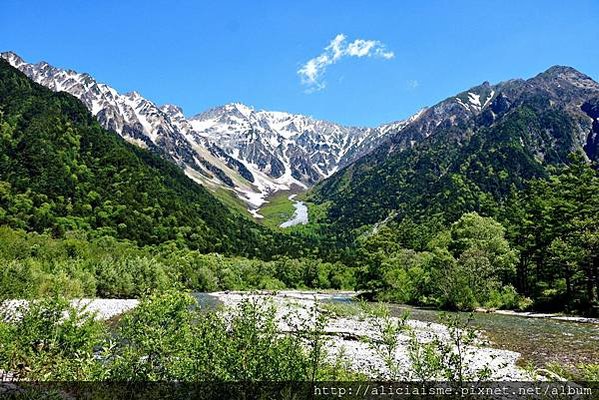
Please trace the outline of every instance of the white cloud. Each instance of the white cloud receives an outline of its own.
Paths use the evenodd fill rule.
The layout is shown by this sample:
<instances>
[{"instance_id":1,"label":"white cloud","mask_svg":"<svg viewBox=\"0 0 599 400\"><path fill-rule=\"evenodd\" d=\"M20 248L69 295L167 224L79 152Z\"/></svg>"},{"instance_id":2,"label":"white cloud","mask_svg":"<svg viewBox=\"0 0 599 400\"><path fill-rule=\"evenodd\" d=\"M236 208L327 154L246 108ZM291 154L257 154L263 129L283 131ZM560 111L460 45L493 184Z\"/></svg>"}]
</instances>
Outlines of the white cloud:
<instances>
[{"instance_id":1,"label":"white cloud","mask_svg":"<svg viewBox=\"0 0 599 400\"><path fill-rule=\"evenodd\" d=\"M418 80L408 80L406 83L409 88L414 89L420 86L420 84Z\"/></svg>"},{"instance_id":2,"label":"white cloud","mask_svg":"<svg viewBox=\"0 0 599 400\"><path fill-rule=\"evenodd\" d=\"M394 53L386 49L385 45L379 41L369 40L357 39L350 43L346 43L346 36L343 34L338 34L329 44L320 55L311 59L307 62L297 71L301 78L302 84L307 85L307 92L312 92L324 89L326 85L322 79L328 66L334 64L344 57L367 57L382 58L388 60L394 58Z\"/></svg>"}]
</instances>

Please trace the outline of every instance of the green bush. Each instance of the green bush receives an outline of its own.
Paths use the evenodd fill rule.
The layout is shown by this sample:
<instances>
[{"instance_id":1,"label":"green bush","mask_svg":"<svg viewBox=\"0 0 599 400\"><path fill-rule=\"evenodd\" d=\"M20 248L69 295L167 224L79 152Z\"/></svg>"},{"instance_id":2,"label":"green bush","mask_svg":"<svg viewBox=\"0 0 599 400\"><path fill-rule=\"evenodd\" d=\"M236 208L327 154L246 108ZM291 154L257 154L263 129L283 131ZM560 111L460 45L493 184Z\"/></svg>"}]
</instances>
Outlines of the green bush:
<instances>
[{"instance_id":1,"label":"green bush","mask_svg":"<svg viewBox=\"0 0 599 400\"><path fill-rule=\"evenodd\" d=\"M106 337L105 325L94 320L94 316L83 308L79 308L69 305L67 301L53 298L41 301L34 301L27 307L20 310L21 318L13 323L0 323L0 369L14 372L28 378L51 380L87 380L92 370L94 348L103 342Z\"/></svg>"},{"instance_id":2,"label":"green bush","mask_svg":"<svg viewBox=\"0 0 599 400\"><path fill-rule=\"evenodd\" d=\"M275 309L270 304L247 300L224 314L218 311L201 309L193 297L178 290L146 295L136 308L124 316L113 331L108 331L105 324L95 320L93 315L84 310L72 307L66 300L52 299L31 303L30 307L21 310L21 318L12 323L0 323L0 370L14 372L22 379L52 381L61 380L166 381L304 381L331 376L331 366L324 362L322 318L316 315L318 322L315 327L306 320L299 319L296 334L281 334L277 326Z\"/></svg>"},{"instance_id":3,"label":"green bush","mask_svg":"<svg viewBox=\"0 0 599 400\"><path fill-rule=\"evenodd\" d=\"M500 288L492 289L489 294L488 300L484 304L485 307L490 308L502 309L521 310L525 310L531 306L532 302L530 299L524 297L518 293L513 286L509 285Z\"/></svg>"}]
</instances>

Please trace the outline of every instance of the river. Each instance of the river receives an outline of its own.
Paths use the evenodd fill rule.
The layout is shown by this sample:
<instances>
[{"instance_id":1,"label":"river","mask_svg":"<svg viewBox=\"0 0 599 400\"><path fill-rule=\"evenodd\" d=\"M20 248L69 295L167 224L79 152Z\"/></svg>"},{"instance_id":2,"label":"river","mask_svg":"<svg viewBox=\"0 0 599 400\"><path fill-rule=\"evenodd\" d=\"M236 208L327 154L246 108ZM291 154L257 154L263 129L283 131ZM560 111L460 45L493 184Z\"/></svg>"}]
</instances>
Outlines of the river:
<instances>
[{"instance_id":1,"label":"river","mask_svg":"<svg viewBox=\"0 0 599 400\"><path fill-rule=\"evenodd\" d=\"M564 365L574 366L579 363L596 363L599 358L599 324L574 322L543 318L529 318L513 315L506 315L498 313L474 313L473 327L481 332L498 348L519 352L522 356L518 363L522 366L531 364L537 367L544 367L549 363L554 362ZM405 311L410 312L410 318L422 321L438 322L440 311L401 305L390 305L392 314L397 315Z\"/></svg>"},{"instance_id":2,"label":"river","mask_svg":"<svg viewBox=\"0 0 599 400\"><path fill-rule=\"evenodd\" d=\"M285 222L280 225L281 228L286 228L297 225L302 224L308 224L308 208L302 201L298 201L294 200L297 194L294 194L288 197L288 199L294 202L295 211L291 219Z\"/></svg>"},{"instance_id":3,"label":"river","mask_svg":"<svg viewBox=\"0 0 599 400\"><path fill-rule=\"evenodd\" d=\"M495 313L475 313L472 326L481 332L491 343L493 347L501 349L515 351L522 355L518 362L519 366L533 365L537 367L545 367L548 363L553 362L572 367L579 363L596 363L599 358L599 324L562 321L544 318L527 318L520 316ZM410 319L425 322L439 322L440 311L403 305L389 304L392 315L398 316L407 310L410 314ZM221 302L216 297L206 293L197 293L196 296L204 306L212 307ZM352 303L351 296L328 294L327 301Z\"/></svg>"}]
</instances>

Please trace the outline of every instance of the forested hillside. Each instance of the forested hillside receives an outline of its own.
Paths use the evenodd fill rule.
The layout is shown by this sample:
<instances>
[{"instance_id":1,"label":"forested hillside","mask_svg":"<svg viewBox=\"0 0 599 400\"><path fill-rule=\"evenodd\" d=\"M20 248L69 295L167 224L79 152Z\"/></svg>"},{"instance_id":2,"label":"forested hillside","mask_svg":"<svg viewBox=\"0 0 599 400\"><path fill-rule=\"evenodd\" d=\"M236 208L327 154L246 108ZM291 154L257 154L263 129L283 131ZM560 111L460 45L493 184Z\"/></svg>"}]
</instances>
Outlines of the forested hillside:
<instances>
[{"instance_id":1,"label":"forested hillside","mask_svg":"<svg viewBox=\"0 0 599 400\"><path fill-rule=\"evenodd\" d=\"M321 183L308 196L325 215L318 222L344 242L357 244L352 264L366 266L358 281L384 298L402 302L457 308L470 308L481 304L550 310L575 310L596 315L599 311L599 176L597 170L599 84L572 68L554 67L532 79L510 81L490 87L486 84L435 105L385 145ZM530 304L517 299L516 295L529 297ZM488 98L483 106L478 98ZM466 97L475 100L466 105Z\"/></svg>"},{"instance_id":2,"label":"forested hillside","mask_svg":"<svg viewBox=\"0 0 599 400\"><path fill-rule=\"evenodd\" d=\"M151 245L175 240L191 248L206 252L259 256L274 252L273 237L268 230L231 211L204 189L187 178L175 165L163 160L147 151L128 144L114 133L104 130L78 100L65 93L55 93L31 81L4 60L0 60L0 224L36 232L49 231L58 236L73 230L87 231L96 236L108 235L133 241L140 245Z\"/></svg>"},{"instance_id":3,"label":"forested hillside","mask_svg":"<svg viewBox=\"0 0 599 400\"><path fill-rule=\"evenodd\" d=\"M592 160L597 161L598 142L597 138L596 105L599 98L599 84L579 72L567 67L555 67L527 81L519 80L510 81L493 86L487 105L481 108L479 101L475 112L465 112L461 95L446 100L428 110L417 120L398 133L393 139L370 154L321 183L312 191L311 200L328 205L328 221L337 226L339 231L379 222L392 215L400 219L407 218L419 220L437 216L447 222L455 221L463 212L474 211L495 214L511 193L523 189L526 181L535 178L547 177L547 166L565 164L571 152L584 152ZM468 94L480 93L483 86L469 90ZM406 145L406 138L411 138L413 145ZM413 141L417 134L424 138Z\"/></svg>"}]
</instances>

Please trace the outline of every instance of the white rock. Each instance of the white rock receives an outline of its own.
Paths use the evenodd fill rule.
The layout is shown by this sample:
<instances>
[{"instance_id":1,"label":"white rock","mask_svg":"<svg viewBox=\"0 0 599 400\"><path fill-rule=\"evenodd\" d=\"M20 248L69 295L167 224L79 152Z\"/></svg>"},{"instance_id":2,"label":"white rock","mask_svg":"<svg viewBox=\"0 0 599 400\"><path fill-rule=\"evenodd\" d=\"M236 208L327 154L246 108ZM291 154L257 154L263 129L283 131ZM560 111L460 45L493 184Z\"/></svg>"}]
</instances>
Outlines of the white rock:
<instances>
[{"instance_id":1,"label":"white rock","mask_svg":"<svg viewBox=\"0 0 599 400\"><path fill-rule=\"evenodd\" d=\"M75 299L71 301L71 305L78 308L85 308L86 311L96 313L96 320L106 320L135 308L139 304L139 300L135 299L96 299L84 298L82 299ZM6 322L19 320L23 311L27 309L29 305L29 301L25 300L13 299L15 300L6 300L0 303L0 319Z\"/></svg>"}]
</instances>

